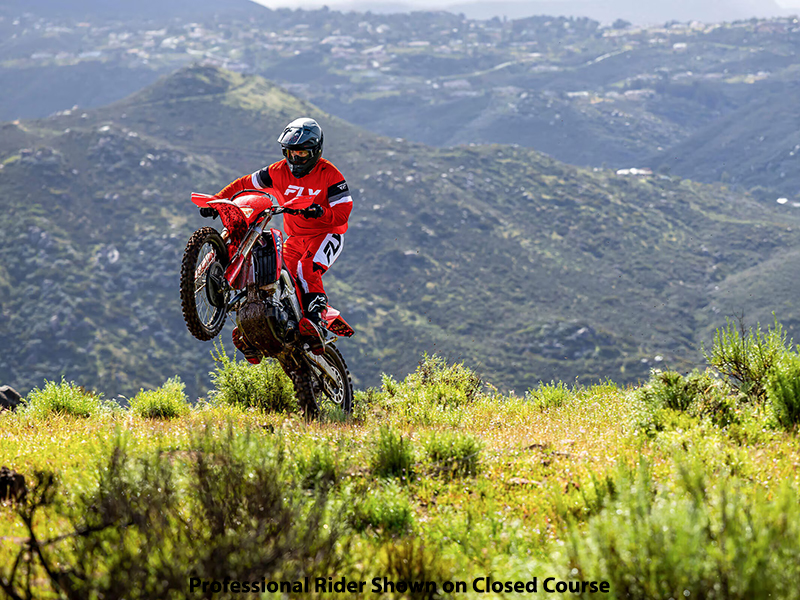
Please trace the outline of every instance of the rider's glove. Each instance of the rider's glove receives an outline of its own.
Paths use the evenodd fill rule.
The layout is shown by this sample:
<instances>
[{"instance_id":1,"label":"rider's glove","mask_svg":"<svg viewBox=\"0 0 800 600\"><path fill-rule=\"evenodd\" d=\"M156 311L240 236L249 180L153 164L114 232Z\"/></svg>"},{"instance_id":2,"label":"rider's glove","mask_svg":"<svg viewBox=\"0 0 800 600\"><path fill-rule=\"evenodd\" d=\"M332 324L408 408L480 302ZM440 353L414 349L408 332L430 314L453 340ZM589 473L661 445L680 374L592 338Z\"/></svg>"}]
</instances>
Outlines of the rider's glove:
<instances>
[{"instance_id":1,"label":"rider's glove","mask_svg":"<svg viewBox=\"0 0 800 600\"><path fill-rule=\"evenodd\" d=\"M210 217L215 219L220 214L216 209L209 207L200 207L200 216L206 218Z\"/></svg>"},{"instance_id":2,"label":"rider's glove","mask_svg":"<svg viewBox=\"0 0 800 600\"><path fill-rule=\"evenodd\" d=\"M322 217L324 213L324 208L317 204L312 204L307 208L302 210L303 216L309 219L316 219Z\"/></svg>"}]
</instances>

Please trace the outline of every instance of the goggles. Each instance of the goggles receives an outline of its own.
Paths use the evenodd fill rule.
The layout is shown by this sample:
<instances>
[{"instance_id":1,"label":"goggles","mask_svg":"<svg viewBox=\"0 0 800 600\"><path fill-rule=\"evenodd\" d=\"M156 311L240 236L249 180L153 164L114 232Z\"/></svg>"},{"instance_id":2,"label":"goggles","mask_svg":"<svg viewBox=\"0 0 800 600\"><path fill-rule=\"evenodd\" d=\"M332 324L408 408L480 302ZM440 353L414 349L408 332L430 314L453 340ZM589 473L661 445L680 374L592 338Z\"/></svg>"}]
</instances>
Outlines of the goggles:
<instances>
[{"instance_id":1,"label":"goggles","mask_svg":"<svg viewBox=\"0 0 800 600\"><path fill-rule=\"evenodd\" d=\"M311 157L311 151L307 150L299 149L301 150L287 149L287 157L294 159L307 159Z\"/></svg>"}]
</instances>

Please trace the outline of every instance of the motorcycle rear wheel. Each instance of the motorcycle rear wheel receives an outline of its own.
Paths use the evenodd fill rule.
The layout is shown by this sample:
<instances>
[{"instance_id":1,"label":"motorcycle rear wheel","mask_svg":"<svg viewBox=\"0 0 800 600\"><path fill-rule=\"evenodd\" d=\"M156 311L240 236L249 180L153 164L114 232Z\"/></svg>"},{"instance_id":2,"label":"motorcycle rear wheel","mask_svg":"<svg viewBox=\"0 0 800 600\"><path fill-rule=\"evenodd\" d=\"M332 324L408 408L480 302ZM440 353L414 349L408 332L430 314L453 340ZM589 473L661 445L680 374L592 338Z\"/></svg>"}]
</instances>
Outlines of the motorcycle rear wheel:
<instances>
[{"instance_id":1,"label":"motorcycle rear wheel","mask_svg":"<svg viewBox=\"0 0 800 600\"><path fill-rule=\"evenodd\" d=\"M353 406L353 389L352 382L348 368L339 350L332 344L328 344L322 358L332 367L336 375L336 381L332 382L320 374L310 372L311 367L306 366L303 370L293 372L291 376L299 404L307 419L313 419L318 417L321 410L325 411L329 409L338 408L348 417L352 414Z\"/></svg>"},{"instance_id":2,"label":"motorcycle rear wheel","mask_svg":"<svg viewBox=\"0 0 800 600\"><path fill-rule=\"evenodd\" d=\"M203 341L211 340L219 334L224 326L227 309L227 293L224 275L225 269L228 265L228 254L225 242L218 232L212 227L203 227L195 232L188 241L182 260L180 283L180 290L183 316L189 330L196 339Z\"/></svg>"}]
</instances>

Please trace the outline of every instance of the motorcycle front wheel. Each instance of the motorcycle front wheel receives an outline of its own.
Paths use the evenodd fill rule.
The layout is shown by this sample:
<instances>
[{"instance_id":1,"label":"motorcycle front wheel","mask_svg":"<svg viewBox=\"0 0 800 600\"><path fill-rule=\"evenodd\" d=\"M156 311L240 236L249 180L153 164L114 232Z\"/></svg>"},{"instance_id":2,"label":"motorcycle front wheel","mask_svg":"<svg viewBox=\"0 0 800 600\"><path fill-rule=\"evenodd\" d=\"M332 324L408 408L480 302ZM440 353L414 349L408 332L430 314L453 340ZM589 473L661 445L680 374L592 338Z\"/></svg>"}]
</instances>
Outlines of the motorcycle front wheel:
<instances>
[{"instance_id":1,"label":"motorcycle front wheel","mask_svg":"<svg viewBox=\"0 0 800 600\"><path fill-rule=\"evenodd\" d=\"M225 242L218 232L212 227L203 227L195 232L188 241L182 260L180 282L180 290L183 316L189 330L196 339L206 342L218 335L224 326L227 309L227 299L228 293L225 278L225 270L228 265L228 254Z\"/></svg>"}]
</instances>

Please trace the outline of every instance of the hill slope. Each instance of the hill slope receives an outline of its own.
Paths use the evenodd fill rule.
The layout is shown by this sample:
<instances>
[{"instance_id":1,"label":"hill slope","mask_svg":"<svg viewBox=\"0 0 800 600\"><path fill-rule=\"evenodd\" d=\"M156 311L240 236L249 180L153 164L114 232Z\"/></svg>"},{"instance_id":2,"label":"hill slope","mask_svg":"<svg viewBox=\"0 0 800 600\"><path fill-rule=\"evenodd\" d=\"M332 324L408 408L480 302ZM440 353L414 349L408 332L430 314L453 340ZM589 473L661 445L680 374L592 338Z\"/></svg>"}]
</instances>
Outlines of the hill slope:
<instances>
[{"instance_id":1,"label":"hill slope","mask_svg":"<svg viewBox=\"0 0 800 600\"><path fill-rule=\"evenodd\" d=\"M759 187L766 188L761 194L770 190L770 200L774 201L777 193L795 199L800 189L800 175L796 166L800 155L800 118L796 109L800 94L800 85L793 81L773 82L764 96L701 129L686 140L670 148L659 157L651 159L650 163L701 181L724 181L750 188ZM707 161L708 156L715 156L717 160Z\"/></svg>"},{"instance_id":2,"label":"hill slope","mask_svg":"<svg viewBox=\"0 0 800 600\"><path fill-rule=\"evenodd\" d=\"M330 116L261 79L203 66L180 71L122 102L101 109L3 127L0 142L4 207L0 220L0 344L14 350L0 358L0 379L24 390L61 374L113 394L159 385L177 371L194 395L204 391L210 367L209 345L195 341L185 329L178 309L177 274L182 248L191 231L204 224L188 200L190 191L215 192L232 179L279 158L275 132L300 113L318 118L326 131L326 155L344 172L356 196L344 254L326 279L332 302L356 328L357 336L341 345L360 386L376 384L380 373L406 373L424 350L466 360L498 386L524 389L541 379L606 378L629 382L646 374L656 355L674 366L690 366L697 358L698 319L708 318L713 286L799 245L796 214L729 191L670 178L634 179L571 167L530 150L502 146L464 147L442 150L376 136ZM794 308L787 306L781 320L792 323ZM797 294L796 283L782 293ZM228 332L220 339L230 347Z\"/></svg>"}]
</instances>

